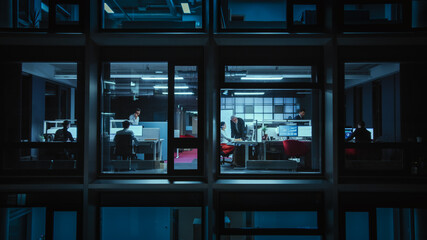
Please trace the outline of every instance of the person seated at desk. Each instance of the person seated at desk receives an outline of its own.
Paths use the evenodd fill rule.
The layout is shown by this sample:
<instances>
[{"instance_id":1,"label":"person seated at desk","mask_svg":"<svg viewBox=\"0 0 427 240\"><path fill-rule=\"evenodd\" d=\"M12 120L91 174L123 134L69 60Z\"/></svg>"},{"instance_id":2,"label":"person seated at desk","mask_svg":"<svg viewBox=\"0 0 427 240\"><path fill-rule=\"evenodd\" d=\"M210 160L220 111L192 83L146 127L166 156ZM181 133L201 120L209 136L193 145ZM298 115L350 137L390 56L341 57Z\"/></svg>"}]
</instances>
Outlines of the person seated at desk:
<instances>
[{"instance_id":1,"label":"person seated at desk","mask_svg":"<svg viewBox=\"0 0 427 240\"><path fill-rule=\"evenodd\" d=\"M358 128L346 139L346 142L348 142L354 138L355 138L355 142L370 142L371 140L371 134L365 127L365 123L364 121L360 121L358 124Z\"/></svg>"},{"instance_id":2,"label":"person seated at desk","mask_svg":"<svg viewBox=\"0 0 427 240\"><path fill-rule=\"evenodd\" d=\"M224 154L226 155L231 154L234 150L234 146L229 145L226 143L237 141L243 141L239 138L235 139L233 138L229 138L226 133L225 128L226 130L226 124L225 122L221 122L220 125L221 133L220 140L221 148Z\"/></svg>"},{"instance_id":3,"label":"person seated at desk","mask_svg":"<svg viewBox=\"0 0 427 240\"><path fill-rule=\"evenodd\" d=\"M134 113L129 116L129 120L132 125L138 125L139 123L139 116L141 112L141 109L140 108L136 108L135 113Z\"/></svg>"},{"instance_id":4,"label":"person seated at desk","mask_svg":"<svg viewBox=\"0 0 427 240\"><path fill-rule=\"evenodd\" d=\"M122 135L128 135L132 136L134 146L135 144L136 146L138 142L134 135L133 131L129 129L130 123L130 122L126 120L122 123L123 125L123 129L116 132L116 134L114 138L114 141L117 145L117 136Z\"/></svg>"},{"instance_id":5,"label":"person seated at desk","mask_svg":"<svg viewBox=\"0 0 427 240\"><path fill-rule=\"evenodd\" d=\"M246 129L244 120L233 115L230 119L231 131L231 137L234 138L238 138L244 140L245 140L246 133Z\"/></svg>"},{"instance_id":6,"label":"person seated at desk","mask_svg":"<svg viewBox=\"0 0 427 240\"><path fill-rule=\"evenodd\" d=\"M54 141L72 142L74 141L74 139L72 135L68 130L68 129L70 126L70 121L66 120L63 123L63 127L62 129L58 129L55 133L54 137Z\"/></svg>"}]
</instances>

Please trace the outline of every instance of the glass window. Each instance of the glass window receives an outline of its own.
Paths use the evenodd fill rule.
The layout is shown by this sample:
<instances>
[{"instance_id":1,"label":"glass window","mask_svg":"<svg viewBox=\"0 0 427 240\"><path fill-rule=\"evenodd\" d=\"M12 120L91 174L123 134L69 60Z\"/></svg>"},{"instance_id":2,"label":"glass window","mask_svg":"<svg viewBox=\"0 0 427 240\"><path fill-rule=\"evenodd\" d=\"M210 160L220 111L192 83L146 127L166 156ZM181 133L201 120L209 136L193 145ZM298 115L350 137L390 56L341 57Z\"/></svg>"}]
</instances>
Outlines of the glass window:
<instances>
[{"instance_id":1,"label":"glass window","mask_svg":"<svg viewBox=\"0 0 427 240\"><path fill-rule=\"evenodd\" d=\"M73 240L77 239L77 212L75 211L55 211L53 216L54 220L53 233L53 239L56 240Z\"/></svg>"},{"instance_id":2,"label":"glass window","mask_svg":"<svg viewBox=\"0 0 427 240\"><path fill-rule=\"evenodd\" d=\"M102 134L102 173L163 174L167 172L167 149L168 109L168 66L167 62L112 62L104 64L102 81L103 93L101 128Z\"/></svg>"},{"instance_id":3,"label":"glass window","mask_svg":"<svg viewBox=\"0 0 427 240\"><path fill-rule=\"evenodd\" d=\"M344 95L345 103L343 138L345 142L344 156L345 162L344 166L345 170L363 172L373 174L385 174L393 172L399 174L421 174L422 160L425 155L419 144L422 140L423 131L417 130L417 123L411 123L411 119L406 120L402 113L407 108L411 107L410 100L400 94L405 89L414 88L412 78L419 73L421 74L423 65L418 66L411 64L392 62L359 62L359 63L345 63ZM411 69L408 71L401 71L401 69ZM404 159L413 159L408 162Z\"/></svg>"},{"instance_id":4,"label":"glass window","mask_svg":"<svg viewBox=\"0 0 427 240\"><path fill-rule=\"evenodd\" d=\"M123 239L152 239L202 239L202 212L200 207L101 207L100 213L101 225L101 234L100 239L104 240Z\"/></svg>"},{"instance_id":5,"label":"glass window","mask_svg":"<svg viewBox=\"0 0 427 240\"><path fill-rule=\"evenodd\" d=\"M42 207L28 207L24 208L1 208L2 218L6 221L2 223L7 228L2 228L7 232L2 232L3 236L8 236L7 240L8 239L45 239L46 235L46 208Z\"/></svg>"},{"instance_id":6,"label":"glass window","mask_svg":"<svg viewBox=\"0 0 427 240\"><path fill-rule=\"evenodd\" d=\"M175 153L174 154L174 169L177 170L197 170L198 168L198 150L195 148L177 148Z\"/></svg>"},{"instance_id":7,"label":"glass window","mask_svg":"<svg viewBox=\"0 0 427 240\"><path fill-rule=\"evenodd\" d=\"M404 239L422 239L424 232L419 230L423 223L423 219L427 218L427 213L426 209L418 208L374 208L369 211L362 211L358 212L350 211L345 211L345 224L346 240L369 239L372 235L376 235L376 239L395 239L396 237L400 237ZM374 231L371 235L370 231ZM374 218L373 221L369 219Z\"/></svg>"},{"instance_id":8,"label":"glass window","mask_svg":"<svg viewBox=\"0 0 427 240\"><path fill-rule=\"evenodd\" d=\"M225 66L225 82L248 83L275 83L298 82L313 82L312 75L312 70L311 66Z\"/></svg>"},{"instance_id":9,"label":"glass window","mask_svg":"<svg viewBox=\"0 0 427 240\"><path fill-rule=\"evenodd\" d=\"M287 29L287 0L256 1L240 0L221 0L220 10L219 15L222 29Z\"/></svg>"},{"instance_id":10,"label":"glass window","mask_svg":"<svg viewBox=\"0 0 427 240\"><path fill-rule=\"evenodd\" d=\"M221 121L226 124L221 130L221 144L221 156L225 158L221 167L221 173L228 174L239 174L243 173L254 174L284 174L301 172L316 173L320 172L320 160L317 149L318 127L318 116L313 114L313 108L320 108L318 91L313 90L289 89L221 89L221 98L235 98L237 103L240 97L263 99L263 103L271 105L261 108L255 108L257 114L253 114L254 110L253 106L245 105L244 112L240 114L236 105L230 108L221 107L220 115ZM305 107L301 113L302 118L290 117L294 115L299 117L299 112L293 112L293 105L284 104L284 99L292 99L292 103ZM287 115L283 114L285 108L291 109L291 114ZM271 104L274 98L274 109Z\"/></svg>"},{"instance_id":11,"label":"glass window","mask_svg":"<svg viewBox=\"0 0 427 240\"><path fill-rule=\"evenodd\" d=\"M294 4L293 7L293 24L296 25L316 25L317 23L317 6L314 4Z\"/></svg>"},{"instance_id":12,"label":"glass window","mask_svg":"<svg viewBox=\"0 0 427 240\"><path fill-rule=\"evenodd\" d=\"M203 28L203 8L204 4L202 0L163 1L142 1L120 0L102 0L103 28L106 29L141 29L152 30L167 29L172 30L176 29L189 30L197 30Z\"/></svg>"},{"instance_id":13,"label":"glass window","mask_svg":"<svg viewBox=\"0 0 427 240\"><path fill-rule=\"evenodd\" d=\"M0 10L0 28L16 28L39 29L47 29L49 20L49 0L43 0L39 1L33 0L18 0L14 1L2 1L2 7ZM16 9L16 11L13 10Z\"/></svg>"},{"instance_id":14,"label":"glass window","mask_svg":"<svg viewBox=\"0 0 427 240\"><path fill-rule=\"evenodd\" d=\"M313 211L312 212L294 211L226 211L225 214L225 228L232 228L255 229L263 228L282 229L318 229L317 218L317 212Z\"/></svg>"},{"instance_id":15,"label":"glass window","mask_svg":"<svg viewBox=\"0 0 427 240\"><path fill-rule=\"evenodd\" d=\"M77 63L55 62L44 63L38 62L26 62L4 65L6 74L10 80L8 90L3 93L7 103L3 106L10 114L10 127L5 133L8 143L15 144L7 151L3 151L3 158L2 169L16 169L24 170L35 169L44 170L67 169L79 169L79 154L77 142L81 139L78 119L82 110L79 103L79 86Z\"/></svg>"},{"instance_id":16,"label":"glass window","mask_svg":"<svg viewBox=\"0 0 427 240\"><path fill-rule=\"evenodd\" d=\"M426 11L427 13L427 1L425 0L412 0L412 27L415 28L426 28L427 26L427 17L425 13Z\"/></svg>"},{"instance_id":17,"label":"glass window","mask_svg":"<svg viewBox=\"0 0 427 240\"><path fill-rule=\"evenodd\" d=\"M344 25L373 25L396 24L400 24L403 22L402 9L402 5L397 3L379 4L344 4Z\"/></svg>"},{"instance_id":18,"label":"glass window","mask_svg":"<svg viewBox=\"0 0 427 240\"><path fill-rule=\"evenodd\" d=\"M56 7L56 24L59 25L72 25L79 24L79 5L77 4L57 4Z\"/></svg>"},{"instance_id":19,"label":"glass window","mask_svg":"<svg viewBox=\"0 0 427 240\"><path fill-rule=\"evenodd\" d=\"M278 236L270 235L221 235L221 240L244 240L248 239L259 240L320 240L323 238L320 236L298 236L288 235L290 236L284 235L276 235Z\"/></svg>"},{"instance_id":20,"label":"glass window","mask_svg":"<svg viewBox=\"0 0 427 240\"><path fill-rule=\"evenodd\" d=\"M179 138L197 138L198 134L198 72L196 66L175 66L175 85L174 89L175 107L175 131L179 131Z\"/></svg>"}]
</instances>

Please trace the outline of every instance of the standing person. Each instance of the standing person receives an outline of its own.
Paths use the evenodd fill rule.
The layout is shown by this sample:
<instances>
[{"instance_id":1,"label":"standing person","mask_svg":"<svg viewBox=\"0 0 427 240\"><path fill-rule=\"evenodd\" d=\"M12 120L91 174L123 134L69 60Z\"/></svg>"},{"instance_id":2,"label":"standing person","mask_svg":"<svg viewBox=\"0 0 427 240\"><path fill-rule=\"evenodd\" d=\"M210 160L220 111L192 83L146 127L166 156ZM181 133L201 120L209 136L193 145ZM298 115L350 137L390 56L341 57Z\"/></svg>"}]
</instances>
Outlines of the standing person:
<instances>
[{"instance_id":1,"label":"standing person","mask_svg":"<svg viewBox=\"0 0 427 240\"><path fill-rule=\"evenodd\" d=\"M139 116L141 112L141 109L140 108L136 108L135 112L131 115L129 117L129 122L133 125L138 125L139 123Z\"/></svg>"},{"instance_id":2,"label":"standing person","mask_svg":"<svg viewBox=\"0 0 427 240\"><path fill-rule=\"evenodd\" d=\"M304 108L300 108L298 111L298 115L297 115L293 118L296 120L302 120L306 118L304 118L305 114L305 110Z\"/></svg>"},{"instance_id":3,"label":"standing person","mask_svg":"<svg viewBox=\"0 0 427 240\"><path fill-rule=\"evenodd\" d=\"M70 121L66 120L64 121L63 122L63 127L62 129L58 129L55 133L54 137L54 141L61 141L66 142L70 141L73 142L74 140L73 136L72 135L68 130L68 129L70 126Z\"/></svg>"},{"instance_id":4,"label":"standing person","mask_svg":"<svg viewBox=\"0 0 427 240\"><path fill-rule=\"evenodd\" d=\"M246 133L246 129L244 120L233 115L230 119L231 135L232 138L239 138L243 140L245 140Z\"/></svg>"},{"instance_id":5,"label":"standing person","mask_svg":"<svg viewBox=\"0 0 427 240\"><path fill-rule=\"evenodd\" d=\"M355 142L370 142L371 140L371 134L365 127L365 123L364 121L360 121L359 123L358 121L358 126L356 130L346 139L347 142L355 138Z\"/></svg>"}]
</instances>

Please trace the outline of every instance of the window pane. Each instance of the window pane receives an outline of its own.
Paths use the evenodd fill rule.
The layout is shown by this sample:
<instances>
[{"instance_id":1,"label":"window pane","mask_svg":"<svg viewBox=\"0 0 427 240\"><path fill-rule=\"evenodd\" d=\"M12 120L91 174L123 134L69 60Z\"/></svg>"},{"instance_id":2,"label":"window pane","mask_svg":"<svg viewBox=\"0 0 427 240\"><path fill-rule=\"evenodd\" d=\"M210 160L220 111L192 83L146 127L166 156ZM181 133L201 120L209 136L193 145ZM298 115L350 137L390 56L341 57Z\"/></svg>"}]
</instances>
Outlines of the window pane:
<instances>
[{"instance_id":1,"label":"window pane","mask_svg":"<svg viewBox=\"0 0 427 240\"><path fill-rule=\"evenodd\" d=\"M312 4L294 4L293 7L293 23L296 25L313 25L317 24L317 9L316 5Z\"/></svg>"},{"instance_id":2,"label":"window pane","mask_svg":"<svg viewBox=\"0 0 427 240\"><path fill-rule=\"evenodd\" d=\"M175 153L174 151L174 169L177 170L197 170L198 160L198 152L197 148L177 148Z\"/></svg>"},{"instance_id":3,"label":"window pane","mask_svg":"<svg viewBox=\"0 0 427 240\"><path fill-rule=\"evenodd\" d=\"M320 240L323 238L320 236L286 236L288 235L280 236L271 236L265 235L267 236L255 235L256 236L250 235L244 235L246 236L240 235L221 235L221 240L244 240L248 239L259 240Z\"/></svg>"},{"instance_id":4,"label":"window pane","mask_svg":"<svg viewBox=\"0 0 427 240\"><path fill-rule=\"evenodd\" d=\"M312 82L311 66L225 66L225 82L254 83L258 83L262 82L266 83L270 83L297 82Z\"/></svg>"},{"instance_id":5,"label":"window pane","mask_svg":"<svg viewBox=\"0 0 427 240\"><path fill-rule=\"evenodd\" d=\"M129 239L189 239L201 239L202 216L201 212L201 208L197 207L101 207L101 240Z\"/></svg>"},{"instance_id":6,"label":"window pane","mask_svg":"<svg viewBox=\"0 0 427 240\"><path fill-rule=\"evenodd\" d=\"M144 174L166 174L167 144L167 134L168 124L167 120L168 98L167 90L168 80L168 64L164 62L144 62L138 63L114 62L104 64L102 84L103 88L102 116L101 120L102 142L102 172L110 174L119 173ZM129 137L133 132L133 140Z\"/></svg>"},{"instance_id":7,"label":"window pane","mask_svg":"<svg viewBox=\"0 0 427 240\"><path fill-rule=\"evenodd\" d=\"M77 239L77 212L73 211L55 211L54 214L54 218L53 239L56 240L70 240Z\"/></svg>"},{"instance_id":8,"label":"window pane","mask_svg":"<svg viewBox=\"0 0 427 240\"><path fill-rule=\"evenodd\" d=\"M7 222L3 222L4 226L8 226L6 237L8 234L8 239L44 239L46 235L46 208L42 207L34 207L32 208L14 208L0 209L2 213L2 217ZM28 231L29 228L32 231Z\"/></svg>"},{"instance_id":9,"label":"window pane","mask_svg":"<svg viewBox=\"0 0 427 240\"><path fill-rule=\"evenodd\" d=\"M263 99L263 102L274 102L274 106L264 106L263 109L249 105L244 106L245 113L241 114L233 110L236 106L226 109L221 109L220 114L221 122L227 123L224 130L225 136L221 137L222 150L231 158L232 162L223 161L221 167L221 173L238 174L244 173L253 174L286 174L300 172L320 172L319 137L319 116L313 114L312 108L320 108L320 101L318 91L297 89L221 89L221 97L241 96L247 99L255 94L259 94L258 99ZM301 113L303 117L299 119L299 112L293 112L296 104L308 107ZM236 123L229 119L234 115L237 117L237 125L240 129L236 129ZM292 99L293 105L283 103L285 99ZM284 114L285 106L290 113ZM236 137L245 141L235 141ZM294 115L298 117L294 119Z\"/></svg>"},{"instance_id":10,"label":"window pane","mask_svg":"<svg viewBox=\"0 0 427 240\"><path fill-rule=\"evenodd\" d=\"M402 23L402 4L344 4L344 24L352 25L379 24L398 24Z\"/></svg>"},{"instance_id":11,"label":"window pane","mask_svg":"<svg viewBox=\"0 0 427 240\"><path fill-rule=\"evenodd\" d=\"M77 4L57 4L56 7L56 24L63 25L75 24L79 24L79 5Z\"/></svg>"},{"instance_id":12,"label":"window pane","mask_svg":"<svg viewBox=\"0 0 427 240\"><path fill-rule=\"evenodd\" d=\"M0 10L0 28L16 28L39 29L47 29L48 25L49 5L49 0L30 0L26 1L2 1L2 6ZM15 7L13 6L15 2L19 4L16 5L18 12L14 13Z\"/></svg>"},{"instance_id":13,"label":"window pane","mask_svg":"<svg viewBox=\"0 0 427 240\"><path fill-rule=\"evenodd\" d=\"M286 0L264 1L253 1L231 0L221 0L220 5L221 29L287 29L286 14Z\"/></svg>"},{"instance_id":14,"label":"window pane","mask_svg":"<svg viewBox=\"0 0 427 240\"><path fill-rule=\"evenodd\" d=\"M8 77L7 87L4 96L7 101L3 103L5 109L13 110L12 114L9 110L10 129L15 130L4 132L8 143L15 143L7 151L3 151L2 158L9 160L3 162L2 169L77 169L78 150L76 142L80 141L77 120L79 116L80 107L78 103L78 84L77 63L64 63L54 62L50 63L34 62L25 62L23 63L13 63L2 65L5 69L3 73Z\"/></svg>"},{"instance_id":15,"label":"window pane","mask_svg":"<svg viewBox=\"0 0 427 240\"><path fill-rule=\"evenodd\" d=\"M113 0L103 0L103 28L108 29L147 29L151 30L160 29L201 29L203 26L202 15L204 10L202 0L184 0L177 3L170 1L157 2L149 1L114 0Z\"/></svg>"},{"instance_id":16,"label":"window pane","mask_svg":"<svg viewBox=\"0 0 427 240\"><path fill-rule=\"evenodd\" d=\"M306 212L299 211L291 212L292 211L283 212L255 211L251 212L229 211L225 213L225 228L243 228L247 229L274 228L281 228L288 229L286 228L307 229L318 229L317 216L317 212L314 211L310 212L306 211Z\"/></svg>"},{"instance_id":17,"label":"window pane","mask_svg":"<svg viewBox=\"0 0 427 240\"><path fill-rule=\"evenodd\" d=\"M174 129L180 133L180 137L184 137L197 138L198 134L198 72L196 66L175 66L175 85L174 89L175 93L175 125Z\"/></svg>"},{"instance_id":18,"label":"window pane","mask_svg":"<svg viewBox=\"0 0 427 240\"><path fill-rule=\"evenodd\" d=\"M427 1L425 0L412 0L412 27L415 28L423 28L427 27L427 18L425 12L426 14L427 8Z\"/></svg>"},{"instance_id":19,"label":"window pane","mask_svg":"<svg viewBox=\"0 0 427 240\"><path fill-rule=\"evenodd\" d=\"M370 239L369 234L369 213L367 212L346 212L345 214L345 218L346 224L345 222L346 230L345 228L346 236L346 240L357 240L364 239L368 240Z\"/></svg>"}]
</instances>

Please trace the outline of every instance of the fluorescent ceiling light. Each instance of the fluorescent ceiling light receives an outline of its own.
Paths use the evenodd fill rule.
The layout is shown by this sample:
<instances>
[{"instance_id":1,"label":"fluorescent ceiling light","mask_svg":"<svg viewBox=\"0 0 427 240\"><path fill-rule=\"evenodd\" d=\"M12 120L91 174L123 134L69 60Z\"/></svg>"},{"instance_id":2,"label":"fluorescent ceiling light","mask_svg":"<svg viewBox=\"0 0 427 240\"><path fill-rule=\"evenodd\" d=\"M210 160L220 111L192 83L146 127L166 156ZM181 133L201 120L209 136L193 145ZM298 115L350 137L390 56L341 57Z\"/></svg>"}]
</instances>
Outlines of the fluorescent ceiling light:
<instances>
[{"instance_id":1,"label":"fluorescent ceiling light","mask_svg":"<svg viewBox=\"0 0 427 240\"><path fill-rule=\"evenodd\" d=\"M194 93L192 92L175 92L175 95L194 95ZM168 92L164 92L161 94L165 95L168 95Z\"/></svg>"},{"instance_id":2,"label":"fluorescent ceiling light","mask_svg":"<svg viewBox=\"0 0 427 240\"><path fill-rule=\"evenodd\" d=\"M110 6L106 3L104 3L104 9L107 13L111 14L115 12L109 7Z\"/></svg>"},{"instance_id":3,"label":"fluorescent ceiling light","mask_svg":"<svg viewBox=\"0 0 427 240\"><path fill-rule=\"evenodd\" d=\"M258 81L263 80L276 81L281 80L284 78L282 77L252 77L246 76L248 77L241 77L241 80L253 80Z\"/></svg>"},{"instance_id":4,"label":"fluorescent ceiling light","mask_svg":"<svg viewBox=\"0 0 427 240\"><path fill-rule=\"evenodd\" d=\"M155 71L156 74L162 74L164 72L162 71Z\"/></svg>"},{"instance_id":5,"label":"fluorescent ceiling light","mask_svg":"<svg viewBox=\"0 0 427 240\"><path fill-rule=\"evenodd\" d=\"M141 78L141 75L135 74L112 74L111 73L110 78Z\"/></svg>"},{"instance_id":6,"label":"fluorescent ceiling light","mask_svg":"<svg viewBox=\"0 0 427 240\"><path fill-rule=\"evenodd\" d=\"M165 85L156 85L152 87L155 89L166 89L169 87ZM186 86L176 86L173 88L178 89L187 89L190 87Z\"/></svg>"},{"instance_id":7,"label":"fluorescent ceiling light","mask_svg":"<svg viewBox=\"0 0 427 240\"><path fill-rule=\"evenodd\" d=\"M70 79L75 80L77 79L77 75L71 74L67 74L63 75L56 75L54 76L56 80L57 79Z\"/></svg>"},{"instance_id":8,"label":"fluorescent ceiling light","mask_svg":"<svg viewBox=\"0 0 427 240\"><path fill-rule=\"evenodd\" d=\"M116 85L116 82L110 81L104 81L105 85L106 84Z\"/></svg>"},{"instance_id":9,"label":"fluorescent ceiling light","mask_svg":"<svg viewBox=\"0 0 427 240\"><path fill-rule=\"evenodd\" d=\"M190 8L188 3L181 3L182 10L184 14L191 14Z\"/></svg>"},{"instance_id":10,"label":"fluorescent ceiling light","mask_svg":"<svg viewBox=\"0 0 427 240\"><path fill-rule=\"evenodd\" d=\"M235 92L234 95L263 95L266 93L262 92Z\"/></svg>"},{"instance_id":11,"label":"fluorescent ceiling light","mask_svg":"<svg viewBox=\"0 0 427 240\"><path fill-rule=\"evenodd\" d=\"M142 76L141 79L144 80L168 80L168 77L146 77ZM185 78L181 77L175 77L175 80L182 80Z\"/></svg>"}]
</instances>

